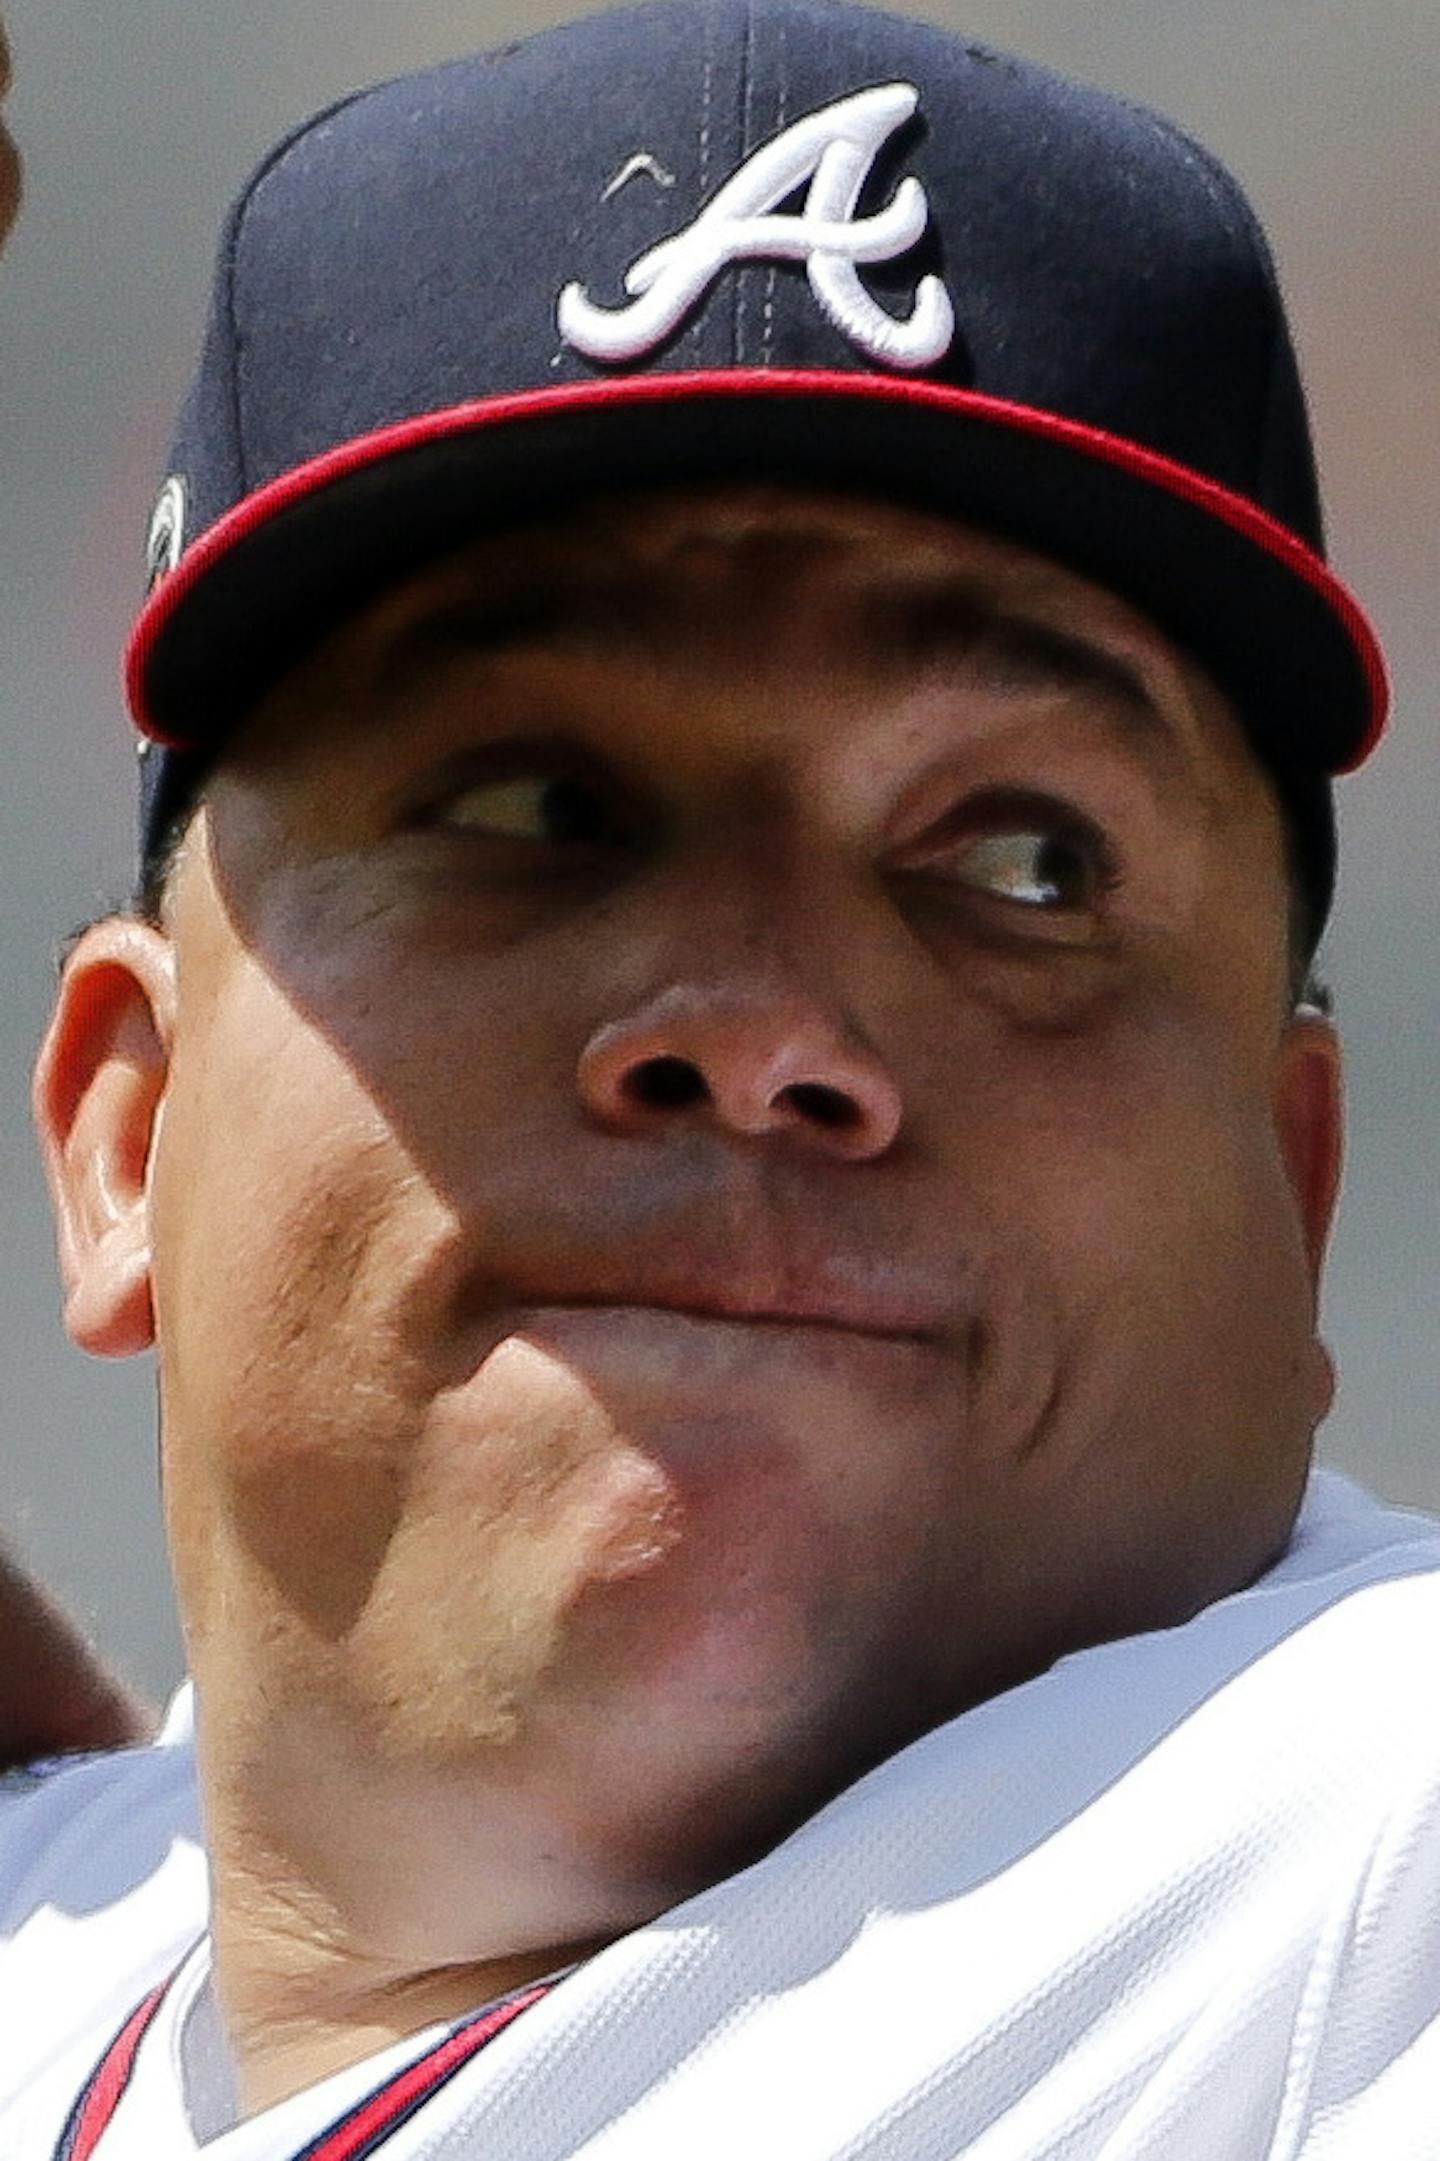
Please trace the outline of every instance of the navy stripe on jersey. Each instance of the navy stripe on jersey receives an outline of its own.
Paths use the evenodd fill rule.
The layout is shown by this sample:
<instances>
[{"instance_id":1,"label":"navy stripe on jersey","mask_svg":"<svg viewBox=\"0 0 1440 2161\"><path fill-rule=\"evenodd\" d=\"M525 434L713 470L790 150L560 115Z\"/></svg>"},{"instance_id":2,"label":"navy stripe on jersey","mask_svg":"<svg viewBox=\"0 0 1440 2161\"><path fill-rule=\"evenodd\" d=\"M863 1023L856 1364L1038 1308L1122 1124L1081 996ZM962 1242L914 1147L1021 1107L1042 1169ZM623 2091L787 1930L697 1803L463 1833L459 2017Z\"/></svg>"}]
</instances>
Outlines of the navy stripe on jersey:
<instances>
[{"instance_id":1,"label":"navy stripe on jersey","mask_svg":"<svg viewBox=\"0 0 1440 2161\"><path fill-rule=\"evenodd\" d=\"M557 1977L521 1990L470 2016L415 2062L385 2082L298 2152L293 2161L367 2161L395 2131L407 2122L500 2032L553 1987ZM54 2153L54 2161L90 2161L128 2086L138 2050L171 1982L154 1990L129 2017L104 2052L73 2105Z\"/></svg>"}]
</instances>

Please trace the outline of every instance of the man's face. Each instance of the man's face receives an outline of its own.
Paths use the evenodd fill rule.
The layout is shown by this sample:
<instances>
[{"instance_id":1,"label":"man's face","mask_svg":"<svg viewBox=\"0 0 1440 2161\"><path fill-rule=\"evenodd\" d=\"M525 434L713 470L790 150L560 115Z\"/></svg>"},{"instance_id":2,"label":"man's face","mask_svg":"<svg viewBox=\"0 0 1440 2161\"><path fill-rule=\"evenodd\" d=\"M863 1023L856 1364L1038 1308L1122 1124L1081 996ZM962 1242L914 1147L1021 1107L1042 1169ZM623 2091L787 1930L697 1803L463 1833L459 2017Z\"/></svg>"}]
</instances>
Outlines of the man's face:
<instances>
[{"instance_id":1,"label":"man's face","mask_svg":"<svg viewBox=\"0 0 1440 2161\"><path fill-rule=\"evenodd\" d=\"M0 246L4 243L14 219L18 206L20 191L20 163L16 146L0 114ZM4 24L0 20L0 101L8 93L11 79L11 64L9 46Z\"/></svg>"},{"instance_id":2,"label":"man's face","mask_svg":"<svg viewBox=\"0 0 1440 2161\"><path fill-rule=\"evenodd\" d=\"M763 1842L905 1740L1086 1641L1179 1618L1253 1576L1285 1541L1328 1380L1313 1334L1313 1270L1328 1213L1334 1106L1329 1038L1288 1016L1284 857L1277 807L1219 693L1121 603L1027 554L897 509L752 491L631 501L486 544L397 592L331 640L260 708L215 777L177 874L168 926L179 968L148 1206L170 1520L195 1669L211 1713L346 1733L371 1762L503 1768L615 1867L674 1890Z\"/></svg>"}]
</instances>

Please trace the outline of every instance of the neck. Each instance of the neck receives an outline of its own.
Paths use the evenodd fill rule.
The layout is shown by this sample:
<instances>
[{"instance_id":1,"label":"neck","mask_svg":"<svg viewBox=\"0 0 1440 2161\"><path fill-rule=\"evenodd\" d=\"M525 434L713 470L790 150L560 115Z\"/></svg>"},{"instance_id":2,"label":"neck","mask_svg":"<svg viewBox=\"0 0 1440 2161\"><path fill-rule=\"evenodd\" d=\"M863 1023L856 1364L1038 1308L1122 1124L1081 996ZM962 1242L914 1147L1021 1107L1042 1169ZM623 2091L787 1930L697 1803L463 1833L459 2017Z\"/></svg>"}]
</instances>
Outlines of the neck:
<instances>
[{"instance_id":1,"label":"neck","mask_svg":"<svg viewBox=\"0 0 1440 2161\"><path fill-rule=\"evenodd\" d=\"M430 2027L457 2021L527 1984L568 1969L604 1946L592 1940L415 1973L388 1968L381 1961L361 1961L338 1946L307 1944L278 1924L232 1911L215 1919L216 1988L232 2049L241 2113L250 2118Z\"/></svg>"},{"instance_id":2,"label":"neck","mask_svg":"<svg viewBox=\"0 0 1440 2161\"><path fill-rule=\"evenodd\" d=\"M672 1902L662 1892L603 1895L537 1810L487 1792L476 1778L438 1777L423 1785L372 1764L366 1773L313 1757L302 1782L276 1780L278 1740L261 1790L213 1765L206 1767L206 1806L212 1866L215 1987L233 2053L241 2110L251 2116L435 2024L457 2021L509 1992L583 1961Z\"/></svg>"},{"instance_id":3,"label":"neck","mask_svg":"<svg viewBox=\"0 0 1440 2161\"><path fill-rule=\"evenodd\" d=\"M216 1991L233 2053L239 2097L246 2117L260 2112L434 2025L451 2023L532 1982L569 1968L603 1949L613 1935L550 1935L530 1941L502 1928L474 1954L424 1964L409 1943L388 1944L379 1936L368 1937L311 1885L306 1885L251 1845L241 1868L231 1838L218 1840L213 1857L215 1896L213 1927Z\"/></svg>"}]
</instances>

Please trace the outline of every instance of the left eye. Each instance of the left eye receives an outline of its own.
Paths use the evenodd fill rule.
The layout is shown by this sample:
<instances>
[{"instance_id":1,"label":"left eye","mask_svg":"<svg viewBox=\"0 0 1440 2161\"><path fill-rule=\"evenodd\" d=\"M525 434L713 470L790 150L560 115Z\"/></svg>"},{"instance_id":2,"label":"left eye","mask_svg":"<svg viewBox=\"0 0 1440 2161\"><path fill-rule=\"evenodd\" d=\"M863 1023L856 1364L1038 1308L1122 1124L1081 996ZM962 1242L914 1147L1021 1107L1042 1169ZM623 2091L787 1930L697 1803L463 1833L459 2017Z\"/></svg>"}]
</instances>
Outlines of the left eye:
<instances>
[{"instance_id":1,"label":"left eye","mask_svg":"<svg viewBox=\"0 0 1440 2161\"><path fill-rule=\"evenodd\" d=\"M1095 845L1081 832L1017 829L976 834L955 852L955 873L965 885L1022 907L1054 911L1081 909L1092 905L1105 878Z\"/></svg>"},{"instance_id":2,"label":"left eye","mask_svg":"<svg viewBox=\"0 0 1440 2161\"><path fill-rule=\"evenodd\" d=\"M522 775L471 785L449 797L434 813L437 823L507 839L545 843L580 844L613 840L616 836L615 822L598 791L581 781L542 775Z\"/></svg>"}]
</instances>

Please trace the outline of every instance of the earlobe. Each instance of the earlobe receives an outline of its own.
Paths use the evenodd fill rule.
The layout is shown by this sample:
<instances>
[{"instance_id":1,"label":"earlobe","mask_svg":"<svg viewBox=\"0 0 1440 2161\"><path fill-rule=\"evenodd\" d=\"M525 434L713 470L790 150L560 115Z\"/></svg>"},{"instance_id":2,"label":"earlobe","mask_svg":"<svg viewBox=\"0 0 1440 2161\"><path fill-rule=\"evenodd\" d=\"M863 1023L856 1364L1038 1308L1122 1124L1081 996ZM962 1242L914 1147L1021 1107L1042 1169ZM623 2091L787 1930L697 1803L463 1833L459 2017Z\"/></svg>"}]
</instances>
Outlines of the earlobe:
<instances>
[{"instance_id":1,"label":"earlobe","mask_svg":"<svg viewBox=\"0 0 1440 2161\"><path fill-rule=\"evenodd\" d=\"M174 1027L176 989L173 945L162 931L132 918L114 917L93 926L81 937L64 968L54 1014L37 1062L32 1100L55 1211L67 1330L77 1345L98 1356L126 1356L152 1343L150 1173L162 1118Z\"/></svg>"},{"instance_id":2,"label":"earlobe","mask_svg":"<svg viewBox=\"0 0 1440 2161\"><path fill-rule=\"evenodd\" d=\"M1317 1290L1340 1188L1344 1138L1343 1059L1336 1031L1327 1017L1307 1009L1289 1020L1279 1056L1276 1093L1277 1129L1300 1218L1312 1280Z\"/></svg>"}]
</instances>

